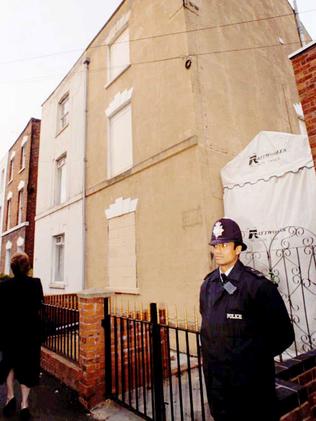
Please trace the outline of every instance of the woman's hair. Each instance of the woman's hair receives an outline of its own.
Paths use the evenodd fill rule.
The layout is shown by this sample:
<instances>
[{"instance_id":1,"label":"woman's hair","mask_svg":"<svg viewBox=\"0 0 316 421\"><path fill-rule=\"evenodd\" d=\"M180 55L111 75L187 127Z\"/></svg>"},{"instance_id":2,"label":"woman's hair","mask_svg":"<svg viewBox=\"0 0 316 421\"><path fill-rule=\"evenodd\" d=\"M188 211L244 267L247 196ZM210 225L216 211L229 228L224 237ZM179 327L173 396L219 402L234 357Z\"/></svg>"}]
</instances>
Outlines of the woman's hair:
<instances>
[{"instance_id":1,"label":"woman's hair","mask_svg":"<svg viewBox=\"0 0 316 421\"><path fill-rule=\"evenodd\" d=\"M14 275L27 275L30 269L30 266L29 257L26 253L22 252L18 252L13 255L11 259L11 268Z\"/></svg>"}]
</instances>

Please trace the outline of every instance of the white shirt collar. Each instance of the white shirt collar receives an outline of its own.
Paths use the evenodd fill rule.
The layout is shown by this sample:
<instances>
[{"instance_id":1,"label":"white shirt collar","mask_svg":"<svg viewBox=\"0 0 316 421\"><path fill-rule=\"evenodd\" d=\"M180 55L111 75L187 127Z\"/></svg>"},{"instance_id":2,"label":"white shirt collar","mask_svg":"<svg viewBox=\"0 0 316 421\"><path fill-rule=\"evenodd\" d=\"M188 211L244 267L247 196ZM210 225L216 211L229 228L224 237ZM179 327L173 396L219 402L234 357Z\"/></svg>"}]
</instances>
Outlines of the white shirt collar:
<instances>
[{"instance_id":1,"label":"white shirt collar","mask_svg":"<svg viewBox=\"0 0 316 421\"><path fill-rule=\"evenodd\" d=\"M229 275L232 270L234 266L233 266L230 268L225 272L222 272L219 268L219 270L221 274L224 273L227 277Z\"/></svg>"}]
</instances>

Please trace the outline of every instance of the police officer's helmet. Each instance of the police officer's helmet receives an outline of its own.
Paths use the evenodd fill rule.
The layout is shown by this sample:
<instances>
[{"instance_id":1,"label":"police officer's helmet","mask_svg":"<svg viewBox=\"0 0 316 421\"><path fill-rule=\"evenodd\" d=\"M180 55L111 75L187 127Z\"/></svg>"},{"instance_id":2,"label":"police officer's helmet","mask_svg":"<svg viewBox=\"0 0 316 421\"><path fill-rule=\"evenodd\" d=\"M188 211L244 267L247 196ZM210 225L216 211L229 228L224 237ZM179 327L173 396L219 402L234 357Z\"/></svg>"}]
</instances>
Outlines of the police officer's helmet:
<instances>
[{"instance_id":1,"label":"police officer's helmet","mask_svg":"<svg viewBox=\"0 0 316 421\"><path fill-rule=\"evenodd\" d=\"M241 231L237 223L231 219L227 218L222 218L217 220L214 225L212 231L210 245L214 245L222 243L233 242L237 245L241 245L243 250L247 250L247 245L243 242L242 235Z\"/></svg>"}]
</instances>

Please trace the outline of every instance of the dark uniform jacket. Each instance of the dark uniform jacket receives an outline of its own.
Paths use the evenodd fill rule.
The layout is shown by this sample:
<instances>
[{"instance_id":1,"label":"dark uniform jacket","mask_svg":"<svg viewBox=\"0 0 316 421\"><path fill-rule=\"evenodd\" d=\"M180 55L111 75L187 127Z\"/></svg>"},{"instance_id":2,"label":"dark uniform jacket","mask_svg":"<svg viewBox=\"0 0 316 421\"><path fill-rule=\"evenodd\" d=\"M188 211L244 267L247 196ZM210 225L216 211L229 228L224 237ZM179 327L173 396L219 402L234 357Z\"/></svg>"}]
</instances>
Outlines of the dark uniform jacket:
<instances>
[{"instance_id":1,"label":"dark uniform jacket","mask_svg":"<svg viewBox=\"0 0 316 421\"><path fill-rule=\"evenodd\" d=\"M43 301L43 292L40 279L26 276L20 276L5 281L0 284L0 347L3 353L3 359L0 365L0 384L4 381L10 369L14 369L17 380L21 383L31 387L38 383L40 366L41 329L39 312Z\"/></svg>"},{"instance_id":2,"label":"dark uniform jacket","mask_svg":"<svg viewBox=\"0 0 316 421\"><path fill-rule=\"evenodd\" d=\"M232 286L237 287L233 293L230 287L230 293L225 290L221 281L218 269L207 275L201 287L200 296L200 311L202 316L201 337L203 361L203 368L206 384L208 399L212 413L216 421L249 421L270 421L278 420L275 396L275 382L274 361L273 357L283 352L294 341L294 332L284 303L275 285L260 273L238 261L228 276L228 280Z\"/></svg>"}]
</instances>

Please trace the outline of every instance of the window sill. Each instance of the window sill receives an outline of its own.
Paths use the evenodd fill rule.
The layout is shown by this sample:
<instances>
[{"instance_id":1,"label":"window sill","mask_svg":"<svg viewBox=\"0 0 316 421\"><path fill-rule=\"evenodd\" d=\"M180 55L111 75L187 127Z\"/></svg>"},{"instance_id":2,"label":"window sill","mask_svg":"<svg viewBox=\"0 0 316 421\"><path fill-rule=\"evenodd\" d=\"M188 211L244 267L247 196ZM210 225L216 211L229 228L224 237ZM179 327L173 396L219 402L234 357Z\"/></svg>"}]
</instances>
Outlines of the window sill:
<instances>
[{"instance_id":1,"label":"window sill","mask_svg":"<svg viewBox=\"0 0 316 421\"><path fill-rule=\"evenodd\" d=\"M117 287L108 287L107 290L116 294L121 294L136 295L140 295L140 291L139 288L131 289L121 288Z\"/></svg>"},{"instance_id":2,"label":"window sill","mask_svg":"<svg viewBox=\"0 0 316 421\"><path fill-rule=\"evenodd\" d=\"M57 132L55 136L56 139L69 125L69 123L68 123L58 131Z\"/></svg>"},{"instance_id":3,"label":"window sill","mask_svg":"<svg viewBox=\"0 0 316 421\"><path fill-rule=\"evenodd\" d=\"M108 82L104 87L104 89L107 89L108 88L119 78L131 67L131 64L128 64L127 66L123 68L121 72Z\"/></svg>"},{"instance_id":4,"label":"window sill","mask_svg":"<svg viewBox=\"0 0 316 421\"><path fill-rule=\"evenodd\" d=\"M125 177L132 169L133 168L133 164L127 168L122 170L121 170L118 172L113 174L109 174L107 178L107 181L114 180L117 178L121 177Z\"/></svg>"},{"instance_id":5,"label":"window sill","mask_svg":"<svg viewBox=\"0 0 316 421\"><path fill-rule=\"evenodd\" d=\"M8 185L12 183L13 179L13 177L8 181L7 185L8 183Z\"/></svg>"},{"instance_id":6,"label":"window sill","mask_svg":"<svg viewBox=\"0 0 316 421\"><path fill-rule=\"evenodd\" d=\"M13 232L21 228L25 227L29 225L29 223L30 222L26 221L18 225L14 225L16 226L10 228L3 232L2 231L2 236L4 236Z\"/></svg>"},{"instance_id":7,"label":"window sill","mask_svg":"<svg viewBox=\"0 0 316 421\"><path fill-rule=\"evenodd\" d=\"M21 168L18 172L18 174L22 173L25 169L25 167Z\"/></svg>"},{"instance_id":8,"label":"window sill","mask_svg":"<svg viewBox=\"0 0 316 421\"><path fill-rule=\"evenodd\" d=\"M64 283L56 283L53 282L49 284L49 288L54 289L64 289L66 288L66 284Z\"/></svg>"}]
</instances>

